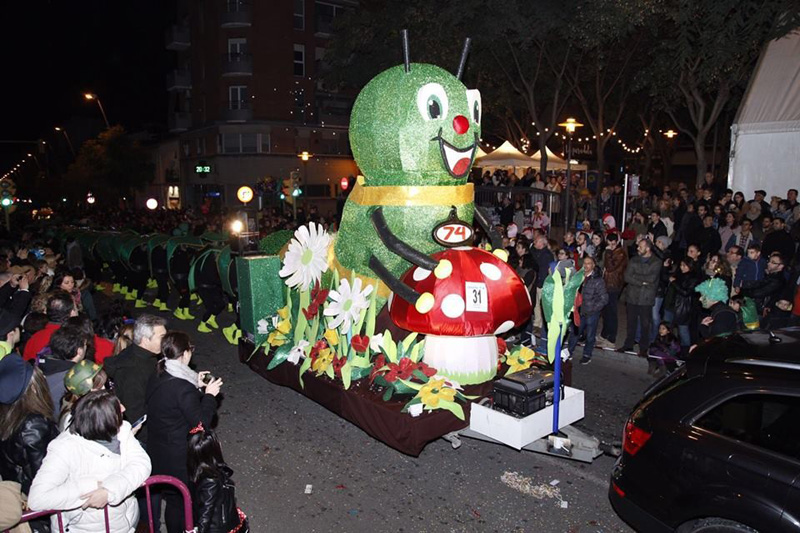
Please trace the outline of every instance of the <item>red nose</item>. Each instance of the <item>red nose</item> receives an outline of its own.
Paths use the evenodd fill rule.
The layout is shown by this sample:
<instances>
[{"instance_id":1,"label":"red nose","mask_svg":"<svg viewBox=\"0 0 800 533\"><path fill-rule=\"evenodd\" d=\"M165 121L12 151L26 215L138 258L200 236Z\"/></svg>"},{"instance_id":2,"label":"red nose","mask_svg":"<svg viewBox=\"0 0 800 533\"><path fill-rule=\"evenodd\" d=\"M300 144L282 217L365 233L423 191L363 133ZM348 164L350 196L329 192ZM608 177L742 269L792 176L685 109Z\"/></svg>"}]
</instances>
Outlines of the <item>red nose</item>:
<instances>
[{"instance_id":1,"label":"red nose","mask_svg":"<svg viewBox=\"0 0 800 533\"><path fill-rule=\"evenodd\" d=\"M458 135L464 134L468 131L469 127L469 121L465 116L461 115L457 115L453 120L453 128Z\"/></svg>"}]
</instances>

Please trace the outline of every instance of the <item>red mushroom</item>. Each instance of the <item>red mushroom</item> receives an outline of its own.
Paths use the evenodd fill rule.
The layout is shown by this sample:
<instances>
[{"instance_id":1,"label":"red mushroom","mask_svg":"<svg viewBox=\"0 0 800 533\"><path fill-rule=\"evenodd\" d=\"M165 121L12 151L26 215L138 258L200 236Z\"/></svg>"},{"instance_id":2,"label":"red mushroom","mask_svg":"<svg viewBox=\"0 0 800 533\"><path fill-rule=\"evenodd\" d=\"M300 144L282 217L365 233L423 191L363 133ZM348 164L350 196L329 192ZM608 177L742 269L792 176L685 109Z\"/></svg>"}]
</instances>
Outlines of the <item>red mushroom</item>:
<instances>
[{"instance_id":1,"label":"red mushroom","mask_svg":"<svg viewBox=\"0 0 800 533\"><path fill-rule=\"evenodd\" d=\"M439 373L463 384L474 384L488 381L496 375L498 354L496 336L524 323L531 315L532 307L529 293L523 282L512 268L497 256L478 248L468 247L457 247L433 254L432 258L438 260L440 265L435 272L413 266L403 277L402 281L422 295L415 305L392 295L389 300L390 315L395 324L403 329L426 334L423 359L425 363L437 369Z\"/></svg>"}]
</instances>

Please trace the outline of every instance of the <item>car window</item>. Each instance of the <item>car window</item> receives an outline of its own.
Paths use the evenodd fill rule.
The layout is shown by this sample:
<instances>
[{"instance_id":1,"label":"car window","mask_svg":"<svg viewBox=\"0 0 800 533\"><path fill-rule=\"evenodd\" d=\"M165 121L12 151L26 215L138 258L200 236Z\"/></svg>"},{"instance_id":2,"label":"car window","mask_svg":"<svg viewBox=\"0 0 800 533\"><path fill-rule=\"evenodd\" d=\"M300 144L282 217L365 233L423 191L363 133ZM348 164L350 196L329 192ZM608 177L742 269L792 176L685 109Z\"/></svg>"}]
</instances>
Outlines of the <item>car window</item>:
<instances>
[{"instance_id":1,"label":"car window","mask_svg":"<svg viewBox=\"0 0 800 533\"><path fill-rule=\"evenodd\" d=\"M695 422L695 426L741 441L800 460L800 397L784 395L753 394L739 396L729 399L712 409Z\"/></svg>"}]
</instances>

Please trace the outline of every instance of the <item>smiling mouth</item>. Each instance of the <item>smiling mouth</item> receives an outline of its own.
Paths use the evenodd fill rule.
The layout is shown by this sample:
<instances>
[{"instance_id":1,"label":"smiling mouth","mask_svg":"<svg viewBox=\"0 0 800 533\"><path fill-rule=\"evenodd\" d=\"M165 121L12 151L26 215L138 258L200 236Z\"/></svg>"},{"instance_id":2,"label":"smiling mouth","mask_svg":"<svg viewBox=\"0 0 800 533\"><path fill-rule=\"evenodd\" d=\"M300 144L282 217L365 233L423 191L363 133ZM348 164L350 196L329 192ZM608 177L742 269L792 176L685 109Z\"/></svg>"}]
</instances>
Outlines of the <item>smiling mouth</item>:
<instances>
[{"instance_id":1,"label":"smiling mouth","mask_svg":"<svg viewBox=\"0 0 800 533\"><path fill-rule=\"evenodd\" d=\"M454 146L442 138L442 129L440 129L439 134L430 141L438 141L442 158L446 168L450 175L455 178L463 178L469 173L476 151L478 140L476 132L474 135L474 142L468 147L462 149Z\"/></svg>"}]
</instances>

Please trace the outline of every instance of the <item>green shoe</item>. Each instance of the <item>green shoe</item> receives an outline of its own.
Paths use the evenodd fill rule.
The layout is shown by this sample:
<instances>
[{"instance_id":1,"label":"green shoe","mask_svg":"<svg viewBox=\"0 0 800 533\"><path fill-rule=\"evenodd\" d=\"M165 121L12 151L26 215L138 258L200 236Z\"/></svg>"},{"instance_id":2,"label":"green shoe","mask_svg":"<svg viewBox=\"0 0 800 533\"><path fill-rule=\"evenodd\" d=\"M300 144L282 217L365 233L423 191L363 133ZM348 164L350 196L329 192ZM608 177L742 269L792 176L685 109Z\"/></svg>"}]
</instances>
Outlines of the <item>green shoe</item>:
<instances>
[{"instance_id":1,"label":"green shoe","mask_svg":"<svg viewBox=\"0 0 800 533\"><path fill-rule=\"evenodd\" d=\"M201 298L198 297L196 302L194 303L199 306L202 305L203 302Z\"/></svg>"},{"instance_id":2,"label":"green shoe","mask_svg":"<svg viewBox=\"0 0 800 533\"><path fill-rule=\"evenodd\" d=\"M192 293L190 296L190 300L193 301L198 299L198 295L196 293Z\"/></svg>"},{"instance_id":3,"label":"green shoe","mask_svg":"<svg viewBox=\"0 0 800 533\"><path fill-rule=\"evenodd\" d=\"M235 312L234 311L234 308L232 303L228 303L227 306L227 311L231 313Z\"/></svg>"},{"instance_id":4,"label":"green shoe","mask_svg":"<svg viewBox=\"0 0 800 533\"><path fill-rule=\"evenodd\" d=\"M134 307L139 309L144 308L145 308L149 305L145 301L140 299L136 299L136 301Z\"/></svg>"},{"instance_id":5,"label":"green shoe","mask_svg":"<svg viewBox=\"0 0 800 533\"><path fill-rule=\"evenodd\" d=\"M169 309L166 303L161 303L161 304L158 309L163 312L169 311Z\"/></svg>"},{"instance_id":6,"label":"green shoe","mask_svg":"<svg viewBox=\"0 0 800 533\"><path fill-rule=\"evenodd\" d=\"M147 287L148 289L152 289L157 288L158 285L156 281L157 280L150 278L147 283Z\"/></svg>"},{"instance_id":7,"label":"green shoe","mask_svg":"<svg viewBox=\"0 0 800 533\"><path fill-rule=\"evenodd\" d=\"M113 293L117 293L121 292L121 288L119 283L114 283L112 287L112 291Z\"/></svg>"},{"instance_id":8,"label":"green shoe","mask_svg":"<svg viewBox=\"0 0 800 533\"><path fill-rule=\"evenodd\" d=\"M235 323L230 326L223 329L223 334L225 338L230 344L234 345L238 344L238 339L242 337L242 333Z\"/></svg>"},{"instance_id":9,"label":"green shoe","mask_svg":"<svg viewBox=\"0 0 800 533\"><path fill-rule=\"evenodd\" d=\"M203 333L211 333L213 330L208 327L206 323L201 321L197 328L197 331Z\"/></svg>"},{"instance_id":10,"label":"green shoe","mask_svg":"<svg viewBox=\"0 0 800 533\"><path fill-rule=\"evenodd\" d=\"M206 321L207 324L211 327L215 329L219 329L219 326L214 315L211 315Z\"/></svg>"},{"instance_id":11,"label":"green shoe","mask_svg":"<svg viewBox=\"0 0 800 533\"><path fill-rule=\"evenodd\" d=\"M184 316L186 320L194 320L195 318L195 316L191 315L188 307L184 307L186 308L183 308L183 316Z\"/></svg>"},{"instance_id":12,"label":"green shoe","mask_svg":"<svg viewBox=\"0 0 800 533\"><path fill-rule=\"evenodd\" d=\"M162 306L162 303L159 298L157 298L152 302L152 306L159 308Z\"/></svg>"},{"instance_id":13,"label":"green shoe","mask_svg":"<svg viewBox=\"0 0 800 533\"><path fill-rule=\"evenodd\" d=\"M120 288L119 293L125 295L127 295L129 291L128 287L123 285L120 285Z\"/></svg>"},{"instance_id":14,"label":"green shoe","mask_svg":"<svg viewBox=\"0 0 800 533\"><path fill-rule=\"evenodd\" d=\"M183 311L183 308L178 308L173 312L173 316L179 319L180 320L188 320Z\"/></svg>"}]
</instances>

